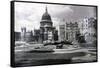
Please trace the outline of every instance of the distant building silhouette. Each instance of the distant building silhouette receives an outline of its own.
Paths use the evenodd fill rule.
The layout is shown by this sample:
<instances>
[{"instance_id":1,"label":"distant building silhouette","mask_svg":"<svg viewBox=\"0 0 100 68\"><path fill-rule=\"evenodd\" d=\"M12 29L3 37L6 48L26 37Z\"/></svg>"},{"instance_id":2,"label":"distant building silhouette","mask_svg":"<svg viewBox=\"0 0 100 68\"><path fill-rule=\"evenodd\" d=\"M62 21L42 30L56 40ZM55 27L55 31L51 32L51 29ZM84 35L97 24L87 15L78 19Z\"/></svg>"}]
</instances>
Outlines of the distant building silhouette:
<instances>
[{"instance_id":1,"label":"distant building silhouette","mask_svg":"<svg viewBox=\"0 0 100 68\"><path fill-rule=\"evenodd\" d=\"M21 32L15 32L15 41L20 41L21 39Z\"/></svg>"},{"instance_id":2,"label":"distant building silhouette","mask_svg":"<svg viewBox=\"0 0 100 68\"><path fill-rule=\"evenodd\" d=\"M34 41L36 42L40 42L40 30L38 29L34 29Z\"/></svg>"},{"instance_id":3,"label":"distant building silhouette","mask_svg":"<svg viewBox=\"0 0 100 68\"><path fill-rule=\"evenodd\" d=\"M21 29L21 41L23 41L30 42L34 40L33 36L33 32L31 31L27 31L25 27L24 27L22 28Z\"/></svg>"}]
</instances>

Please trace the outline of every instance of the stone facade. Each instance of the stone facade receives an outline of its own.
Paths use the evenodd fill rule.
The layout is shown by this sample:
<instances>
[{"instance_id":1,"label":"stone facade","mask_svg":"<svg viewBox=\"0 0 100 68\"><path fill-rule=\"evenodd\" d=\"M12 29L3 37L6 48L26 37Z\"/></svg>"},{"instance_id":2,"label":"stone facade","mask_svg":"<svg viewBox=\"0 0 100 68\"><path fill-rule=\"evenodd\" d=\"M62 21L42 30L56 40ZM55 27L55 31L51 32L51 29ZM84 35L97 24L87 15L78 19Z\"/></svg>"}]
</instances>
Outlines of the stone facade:
<instances>
[{"instance_id":1,"label":"stone facade","mask_svg":"<svg viewBox=\"0 0 100 68\"><path fill-rule=\"evenodd\" d=\"M91 17L89 18L85 18L81 20L80 19L79 25L81 36L82 34L85 38L86 42L93 42L96 38L93 36L96 34L96 30L94 26L96 24L94 23L98 23L94 21L97 19Z\"/></svg>"},{"instance_id":2,"label":"stone facade","mask_svg":"<svg viewBox=\"0 0 100 68\"><path fill-rule=\"evenodd\" d=\"M61 24L59 28L60 32L60 39L61 41L66 40L72 42L76 40L77 40L77 35L79 32L79 30L77 22L73 23L69 22L71 23L66 23L62 25Z\"/></svg>"}]
</instances>

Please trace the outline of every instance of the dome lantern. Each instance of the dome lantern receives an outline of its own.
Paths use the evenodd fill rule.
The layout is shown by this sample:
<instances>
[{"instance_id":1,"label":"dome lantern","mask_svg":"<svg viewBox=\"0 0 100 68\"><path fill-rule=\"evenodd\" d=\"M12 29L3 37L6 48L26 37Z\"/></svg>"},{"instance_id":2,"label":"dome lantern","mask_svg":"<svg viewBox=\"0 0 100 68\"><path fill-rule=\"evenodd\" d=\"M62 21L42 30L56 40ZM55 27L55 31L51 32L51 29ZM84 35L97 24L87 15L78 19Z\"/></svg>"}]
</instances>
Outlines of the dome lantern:
<instances>
[{"instance_id":1,"label":"dome lantern","mask_svg":"<svg viewBox=\"0 0 100 68\"><path fill-rule=\"evenodd\" d=\"M42 21L51 21L51 17L48 12L47 6L46 5L45 12L42 17Z\"/></svg>"}]
</instances>

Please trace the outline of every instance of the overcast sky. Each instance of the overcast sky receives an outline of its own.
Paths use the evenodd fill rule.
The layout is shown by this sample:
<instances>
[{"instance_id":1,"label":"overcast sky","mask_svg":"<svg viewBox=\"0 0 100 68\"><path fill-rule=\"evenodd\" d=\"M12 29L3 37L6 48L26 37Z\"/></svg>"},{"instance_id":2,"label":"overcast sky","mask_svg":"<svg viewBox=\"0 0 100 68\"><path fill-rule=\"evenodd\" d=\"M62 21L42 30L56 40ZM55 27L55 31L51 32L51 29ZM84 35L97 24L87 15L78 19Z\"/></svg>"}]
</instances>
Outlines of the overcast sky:
<instances>
[{"instance_id":1,"label":"overcast sky","mask_svg":"<svg viewBox=\"0 0 100 68\"><path fill-rule=\"evenodd\" d=\"M78 6L65 5L49 4L32 3L27 3L17 2L15 4L15 31L21 31L21 27L26 27L28 31L29 30L39 29L40 25L41 18L43 14L44 12L45 14L45 9L46 5L48 9L48 13L49 13L51 17L53 22L53 26L56 26L57 30L59 25L59 24L63 24L63 23L72 21L73 22L77 21L86 17L95 17L96 15L95 10L96 12L96 8L94 7Z\"/></svg>"}]
</instances>

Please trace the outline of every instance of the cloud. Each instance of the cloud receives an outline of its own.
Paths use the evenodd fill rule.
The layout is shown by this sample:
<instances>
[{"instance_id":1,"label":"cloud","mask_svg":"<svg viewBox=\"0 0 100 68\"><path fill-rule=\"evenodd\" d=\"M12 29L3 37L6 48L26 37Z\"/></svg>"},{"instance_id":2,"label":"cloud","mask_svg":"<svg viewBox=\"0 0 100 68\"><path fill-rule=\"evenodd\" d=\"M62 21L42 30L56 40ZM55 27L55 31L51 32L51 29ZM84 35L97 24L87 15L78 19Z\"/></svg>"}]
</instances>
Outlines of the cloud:
<instances>
[{"instance_id":1,"label":"cloud","mask_svg":"<svg viewBox=\"0 0 100 68\"><path fill-rule=\"evenodd\" d=\"M45 12L45 8L47 5L48 9L48 12L51 16L53 20L54 24L54 26L58 26L59 21L60 23L61 14L63 13L67 13L72 12L72 11L69 6L57 5L43 4L28 3L24 3L16 2L15 5L15 31L20 31L21 27L28 27L26 28L30 30L36 28L34 29L38 29L40 25L41 18L44 12Z\"/></svg>"},{"instance_id":2,"label":"cloud","mask_svg":"<svg viewBox=\"0 0 100 68\"><path fill-rule=\"evenodd\" d=\"M95 10L94 7L87 7L79 6L65 5L49 4L32 3L27 3L17 2L15 4L15 31L20 31L23 26L27 28L29 30L34 30L34 28L37 29L39 29L40 25L41 18L44 12L45 12L45 8L47 5L48 9L48 12L50 15L52 19L53 23L53 25L57 27L57 30L60 23L61 24L62 24L66 22L67 21L75 21L81 18L84 18L86 16L90 16L88 17L95 16L96 13L93 11Z\"/></svg>"}]
</instances>

